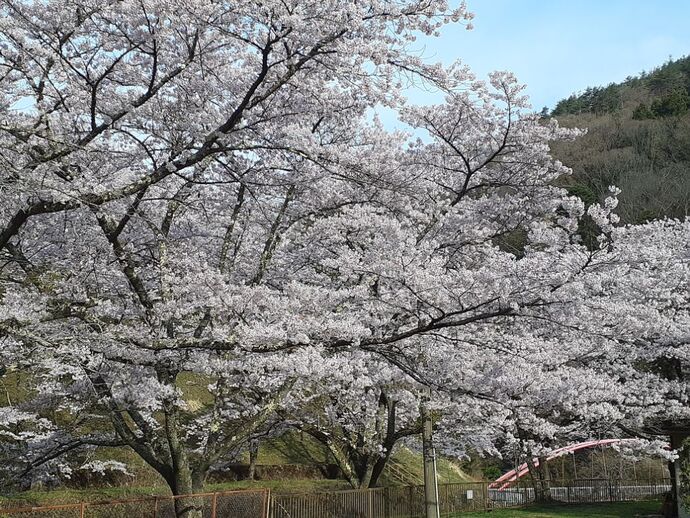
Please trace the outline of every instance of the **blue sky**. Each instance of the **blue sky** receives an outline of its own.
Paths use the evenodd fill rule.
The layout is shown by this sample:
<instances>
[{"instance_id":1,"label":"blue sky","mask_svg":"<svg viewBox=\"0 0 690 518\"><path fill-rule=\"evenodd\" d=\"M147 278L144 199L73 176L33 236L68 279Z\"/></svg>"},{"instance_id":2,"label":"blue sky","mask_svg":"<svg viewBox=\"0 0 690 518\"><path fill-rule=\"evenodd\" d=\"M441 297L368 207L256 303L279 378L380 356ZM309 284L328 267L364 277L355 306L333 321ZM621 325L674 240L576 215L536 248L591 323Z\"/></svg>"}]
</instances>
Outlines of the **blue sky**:
<instances>
[{"instance_id":1,"label":"blue sky","mask_svg":"<svg viewBox=\"0 0 690 518\"><path fill-rule=\"evenodd\" d=\"M476 14L471 32L459 26L446 27L439 39L419 39L418 44L429 61L441 61L447 64L459 58L481 77L493 70L511 70L526 87L536 111L543 106L553 107L557 101L589 86L605 85L660 65L670 57L676 58L690 54L690 0L467 0L469 10ZM429 96L409 90L408 96L412 102L424 103Z\"/></svg>"}]
</instances>

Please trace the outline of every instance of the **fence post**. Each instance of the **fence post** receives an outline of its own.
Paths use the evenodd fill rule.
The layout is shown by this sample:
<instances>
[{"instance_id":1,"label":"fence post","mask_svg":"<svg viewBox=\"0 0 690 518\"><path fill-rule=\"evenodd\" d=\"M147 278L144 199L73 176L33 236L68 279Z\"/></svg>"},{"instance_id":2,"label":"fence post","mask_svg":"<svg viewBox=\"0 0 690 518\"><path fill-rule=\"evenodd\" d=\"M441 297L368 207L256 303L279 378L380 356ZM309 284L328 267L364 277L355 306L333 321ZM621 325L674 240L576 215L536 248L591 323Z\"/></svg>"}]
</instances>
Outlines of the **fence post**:
<instances>
[{"instance_id":1,"label":"fence post","mask_svg":"<svg viewBox=\"0 0 690 518\"><path fill-rule=\"evenodd\" d=\"M568 481L566 483L566 495L567 495L566 499L567 503L571 503L571 483L572 482Z\"/></svg>"},{"instance_id":2,"label":"fence post","mask_svg":"<svg viewBox=\"0 0 690 518\"><path fill-rule=\"evenodd\" d=\"M158 496L154 497L154 505L153 514L153 518L157 518L158 510Z\"/></svg>"},{"instance_id":3,"label":"fence post","mask_svg":"<svg viewBox=\"0 0 690 518\"><path fill-rule=\"evenodd\" d=\"M214 492L212 497L211 508L211 518L216 518L217 506L217 492Z\"/></svg>"},{"instance_id":4,"label":"fence post","mask_svg":"<svg viewBox=\"0 0 690 518\"><path fill-rule=\"evenodd\" d=\"M265 491L265 505L264 510L265 516L264 514L263 518L268 518L270 517L271 509L271 493L270 489L267 488Z\"/></svg>"},{"instance_id":5,"label":"fence post","mask_svg":"<svg viewBox=\"0 0 690 518\"><path fill-rule=\"evenodd\" d=\"M80 507L80 518L85 518L86 504L85 502L81 502Z\"/></svg>"},{"instance_id":6,"label":"fence post","mask_svg":"<svg viewBox=\"0 0 690 518\"><path fill-rule=\"evenodd\" d=\"M391 487L387 486L383 488L384 508L384 518L390 518L390 488Z\"/></svg>"}]
</instances>

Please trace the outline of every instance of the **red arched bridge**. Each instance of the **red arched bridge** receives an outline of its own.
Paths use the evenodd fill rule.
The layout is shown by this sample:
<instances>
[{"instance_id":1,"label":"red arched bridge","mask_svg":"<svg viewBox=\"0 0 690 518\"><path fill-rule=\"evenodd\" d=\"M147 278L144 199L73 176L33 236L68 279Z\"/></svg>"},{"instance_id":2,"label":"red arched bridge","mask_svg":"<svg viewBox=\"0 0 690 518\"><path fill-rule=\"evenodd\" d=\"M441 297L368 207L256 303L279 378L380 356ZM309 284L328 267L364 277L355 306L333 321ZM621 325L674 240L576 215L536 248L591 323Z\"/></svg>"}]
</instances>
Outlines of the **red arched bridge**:
<instances>
[{"instance_id":1,"label":"red arched bridge","mask_svg":"<svg viewBox=\"0 0 690 518\"><path fill-rule=\"evenodd\" d=\"M626 442L634 439L603 439L601 440L592 440L563 447L554 450L548 454L547 461L557 458L565 454L573 453L582 449L593 448L599 446L603 447ZM489 485L490 489L506 489L511 483L516 481L530 471L526 462L518 467L506 473ZM532 461L535 467L539 465L539 459L535 458Z\"/></svg>"}]
</instances>

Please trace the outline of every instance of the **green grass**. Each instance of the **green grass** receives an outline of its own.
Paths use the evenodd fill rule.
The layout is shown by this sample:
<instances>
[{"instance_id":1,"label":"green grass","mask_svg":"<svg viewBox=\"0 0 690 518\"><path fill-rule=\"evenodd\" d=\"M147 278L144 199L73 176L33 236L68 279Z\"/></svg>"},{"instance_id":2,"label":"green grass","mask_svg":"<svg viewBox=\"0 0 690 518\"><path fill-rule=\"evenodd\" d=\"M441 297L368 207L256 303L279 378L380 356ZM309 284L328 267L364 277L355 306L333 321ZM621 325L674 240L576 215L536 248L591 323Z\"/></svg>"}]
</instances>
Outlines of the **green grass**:
<instances>
[{"instance_id":1,"label":"green grass","mask_svg":"<svg viewBox=\"0 0 690 518\"><path fill-rule=\"evenodd\" d=\"M453 516L453 518L573 518L633 518L637 516L647 516L659 513L662 505L660 501L643 501L641 502L630 502L607 504L595 504L560 506L531 506L527 508L515 509L498 509L486 512L466 513L460 513Z\"/></svg>"},{"instance_id":2,"label":"green grass","mask_svg":"<svg viewBox=\"0 0 690 518\"><path fill-rule=\"evenodd\" d=\"M287 479L283 480L271 480L251 481L247 480L209 485L207 490L214 491L220 491L232 489L247 489L270 488L273 492L282 493L295 493L346 490L351 488L347 482L341 479L330 480L326 479Z\"/></svg>"},{"instance_id":3,"label":"green grass","mask_svg":"<svg viewBox=\"0 0 690 518\"><path fill-rule=\"evenodd\" d=\"M277 437L271 438L264 441L260 444L258 458L258 464L267 465L302 464L324 464L335 463L332 457L328 452L327 448L307 434L292 430ZM242 456L242 462L248 463L249 459L248 453L244 452Z\"/></svg>"},{"instance_id":4,"label":"green grass","mask_svg":"<svg viewBox=\"0 0 690 518\"><path fill-rule=\"evenodd\" d=\"M261 443L259 450L258 463L266 465L296 464L327 464L335 462L326 448L310 436L296 431L290 431L278 437L269 439ZM395 448L392 456L394 460L419 478L423 480L423 464L421 454L404 447ZM440 483L465 482L471 482L475 481L450 460L440 457L437 461L437 470ZM387 479L385 471L381 481L383 485L395 485L396 481ZM244 452L242 462L248 463L248 454Z\"/></svg>"},{"instance_id":5,"label":"green grass","mask_svg":"<svg viewBox=\"0 0 690 518\"><path fill-rule=\"evenodd\" d=\"M437 473L441 484L448 483L471 482L477 482L472 477L462 471L457 464L448 459L441 457L437 457ZM409 472L415 474L419 480L423 480L423 462L421 453L413 451L405 447L395 448L392 458ZM381 485L398 485L397 481L386 476L385 469L381 481Z\"/></svg>"}]
</instances>

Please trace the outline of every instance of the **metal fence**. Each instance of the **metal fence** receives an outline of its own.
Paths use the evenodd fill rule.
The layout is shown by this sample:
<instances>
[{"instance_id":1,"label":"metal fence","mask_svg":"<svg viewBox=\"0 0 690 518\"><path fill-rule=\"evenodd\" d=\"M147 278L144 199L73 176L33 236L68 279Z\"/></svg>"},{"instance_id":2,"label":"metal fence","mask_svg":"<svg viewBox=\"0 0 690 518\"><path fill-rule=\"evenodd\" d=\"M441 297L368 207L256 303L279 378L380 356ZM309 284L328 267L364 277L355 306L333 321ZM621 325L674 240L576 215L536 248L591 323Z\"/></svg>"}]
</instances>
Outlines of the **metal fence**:
<instances>
[{"instance_id":1,"label":"metal fence","mask_svg":"<svg viewBox=\"0 0 690 518\"><path fill-rule=\"evenodd\" d=\"M288 518L415 518L424 516L424 486L400 486L369 489L297 494L272 494L267 490L251 490L229 491L173 497L157 497L4 510L0 509L0 518L28 516L39 518ZM633 481L585 479L565 481L551 480L548 492L551 500L571 504L627 501L660 498L670 490L670 481L664 480L653 483L639 484ZM439 484L439 504L442 517L464 512L523 506L535 500L535 492L528 482L521 481L517 486L492 489L487 482Z\"/></svg>"},{"instance_id":2,"label":"metal fence","mask_svg":"<svg viewBox=\"0 0 690 518\"><path fill-rule=\"evenodd\" d=\"M672 489L670 480L661 480L650 483L641 484L634 481L624 480L586 479L571 481L552 481L549 491L551 500L567 503L587 503L610 502L619 502L661 498Z\"/></svg>"},{"instance_id":3,"label":"metal fence","mask_svg":"<svg viewBox=\"0 0 690 518\"><path fill-rule=\"evenodd\" d=\"M425 501L424 486L419 485L328 492L320 493L290 494L275 494L271 496L270 518L412 518L425 516ZM460 483L442 484L438 486L439 505L442 516L453 515L461 512L486 510L496 507L491 500L487 483L478 482L474 483ZM498 506L521 505L529 501L514 497L502 499ZM514 490L507 490L506 494L514 493Z\"/></svg>"},{"instance_id":4,"label":"metal fence","mask_svg":"<svg viewBox=\"0 0 690 518\"><path fill-rule=\"evenodd\" d=\"M407 518L425 515L424 486L401 486L358 490L353 490L306 494L272 494L270 518ZM447 514L465 511L487 509L487 485L483 483L470 483L466 484L444 484L439 486L439 503L443 513Z\"/></svg>"},{"instance_id":5,"label":"metal fence","mask_svg":"<svg viewBox=\"0 0 690 518\"><path fill-rule=\"evenodd\" d=\"M269 518L414 518L424 516L424 486L407 486L316 493L272 495ZM464 512L523 506L535 501L535 492L528 482L521 482L518 486L491 490L488 483L456 483L439 485L439 506L442 517ZM591 480L551 481L550 496L551 500L569 504L617 502L655 498L659 499L670 490L670 481L640 485L633 481Z\"/></svg>"},{"instance_id":6,"label":"metal fence","mask_svg":"<svg viewBox=\"0 0 690 518\"><path fill-rule=\"evenodd\" d=\"M39 518L210 518L268 518L270 499L270 490L262 489L258 490L240 490L177 496L160 496L134 499L93 502L83 502L76 504L18 508L19 509L0 509L0 518L34 517Z\"/></svg>"},{"instance_id":7,"label":"metal fence","mask_svg":"<svg viewBox=\"0 0 690 518\"><path fill-rule=\"evenodd\" d=\"M599 479L579 479L577 480L550 480L548 488L544 488L546 496L553 501L572 504L585 503L620 502L650 499L660 499L671 490L670 480L662 480L642 484L635 481ZM490 504L494 507L508 507L524 505L535 500L535 491L529 482L522 482L518 485L499 489L489 488L488 491Z\"/></svg>"}]
</instances>

